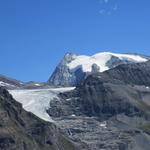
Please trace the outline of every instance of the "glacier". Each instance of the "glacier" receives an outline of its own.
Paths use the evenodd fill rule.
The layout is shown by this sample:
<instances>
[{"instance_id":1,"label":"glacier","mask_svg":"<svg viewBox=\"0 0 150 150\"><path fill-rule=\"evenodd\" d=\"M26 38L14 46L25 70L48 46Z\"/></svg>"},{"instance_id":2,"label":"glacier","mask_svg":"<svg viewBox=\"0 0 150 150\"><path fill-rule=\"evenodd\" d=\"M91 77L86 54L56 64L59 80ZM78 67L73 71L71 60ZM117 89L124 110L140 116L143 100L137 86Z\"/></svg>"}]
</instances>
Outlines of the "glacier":
<instances>
[{"instance_id":1,"label":"glacier","mask_svg":"<svg viewBox=\"0 0 150 150\"><path fill-rule=\"evenodd\" d=\"M58 88L40 89L35 89L27 90L29 89L17 90L9 90L10 94L14 97L13 98L22 104L24 109L27 111L31 112L40 118L46 121L53 122L52 118L48 115L46 111L50 106L50 101L54 99L58 99L58 94L64 92L70 91L74 89L76 87L69 87L65 88Z\"/></svg>"}]
</instances>

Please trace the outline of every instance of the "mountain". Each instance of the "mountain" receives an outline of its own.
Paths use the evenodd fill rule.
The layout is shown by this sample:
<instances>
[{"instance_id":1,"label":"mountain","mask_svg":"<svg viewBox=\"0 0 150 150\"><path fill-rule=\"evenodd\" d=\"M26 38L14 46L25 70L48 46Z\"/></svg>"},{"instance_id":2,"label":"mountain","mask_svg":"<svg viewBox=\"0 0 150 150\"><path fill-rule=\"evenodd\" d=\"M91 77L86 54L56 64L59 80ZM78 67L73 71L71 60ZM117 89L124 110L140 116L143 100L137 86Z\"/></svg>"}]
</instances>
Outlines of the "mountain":
<instances>
[{"instance_id":1,"label":"mountain","mask_svg":"<svg viewBox=\"0 0 150 150\"><path fill-rule=\"evenodd\" d=\"M105 52L103 53L99 53L92 56L80 56L68 53L56 68L49 81L46 83L31 82L25 83L6 77L1 78L1 85L5 88L9 89L9 91L18 102L16 102L8 92L0 87L0 149L5 150L54 150L80 149L93 150L149 150L150 144L150 61L148 56L134 54L118 54ZM77 86L75 87L60 87L59 86L71 86ZM54 88L53 86L58 86Z\"/></svg>"},{"instance_id":2,"label":"mountain","mask_svg":"<svg viewBox=\"0 0 150 150\"><path fill-rule=\"evenodd\" d=\"M149 150L150 144L150 61L147 62L127 64L122 64L114 68L105 71L101 73L97 73L90 75L82 82L73 91L60 94L60 100L55 100L51 101L50 106L51 106L48 111L49 115L57 122L59 126L65 130L70 131L68 135L73 139L84 141L88 146L90 150L108 149L109 150Z\"/></svg>"},{"instance_id":3,"label":"mountain","mask_svg":"<svg viewBox=\"0 0 150 150\"><path fill-rule=\"evenodd\" d=\"M26 82L20 81L3 75L0 75L0 86L5 88L6 89L10 90L19 89L36 89L47 88L50 86L46 83L42 82L33 82L35 81Z\"/></svg>"},{"instance_id":4,"label":"mountain","mask_svg":"<svg viewBox=\"0 0 150 150\"><path fill-rule=\"evenodd\" d=\"M5 75L0 75L0 86L5 87L7 89L14 89L21 88L22 87L24 83L15 79L9 77L3 76Z\"/></svg>"},{"instance_id":5,"label":"mountain","mask_svg":"<svg viewBox=\"0 0 150 150\"><path fill-rule=\"evenodd\" d=\"M49 79L48 82L49 85L60 86L75 86L86 78L88 75L99 72L103 72L110 69L115 67L121 64L129 64L133 63L144 62L148 60L150 58L147 56L135 54L119 54L107 52L101 52L103 53L98 53L92 56L80 55L73 54L71 53L67 53L62 60L58 65Z\"/></svg>"},{"instance_id":6,"label":"mountain","mask_svg":"<svg viewBox=\"0 0 150 150\"><path fill-rule=\"evenodd\" d=\"M53 123L46 122L37 117L31 113L25 111L20 103L16 102L8 92L8 91L0 87L0 149L3 150L75 150L80 149L64 135L62 133Z\"/></svg>"}]
</instances>

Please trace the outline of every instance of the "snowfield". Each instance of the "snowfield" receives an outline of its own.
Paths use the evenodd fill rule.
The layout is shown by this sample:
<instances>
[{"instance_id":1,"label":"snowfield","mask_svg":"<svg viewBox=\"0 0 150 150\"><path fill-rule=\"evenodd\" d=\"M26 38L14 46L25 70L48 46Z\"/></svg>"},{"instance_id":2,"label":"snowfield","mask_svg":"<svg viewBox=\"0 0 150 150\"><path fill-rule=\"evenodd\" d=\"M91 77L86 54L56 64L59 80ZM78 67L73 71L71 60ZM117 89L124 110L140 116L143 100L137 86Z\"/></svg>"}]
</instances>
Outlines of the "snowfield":
<instances>
[{"instance_id":1,"label":"snowfield","mask_svg":"<svg viewBox=\"0 0 150 150\"><path fill-rule=\"evenodd\" d=\"M92 56L88 56L84 55L74 56L73 61L72 61L68 64L67 64L70 70L74 70L79 67L77 66L82 66L83 71L86 72L91 72L92 68L93 63L94 64L97 64L100 68L100 72L107 71L105 70L111 69L106 65L108 61L112 58L112 56L119 58L120 60L124 60L124 59L129 61L138 63L139 62L144 62L148 60L148 59L142 57L142 56L131 54L119 54L108 52L100 52L102 53L98 53Z\"/></svg>"},{"instance_id":2,"label":"snowfield","mask_svg":"<svg viewBox=\"0 0 150 150\"><path fill-rule=\"evenodd\" d=\"M50 106L50 101L54 99L54 98L58 99L58 95L60 92L64 92L69 91L74 89L74 87L69 87L65 88L58 88L42 89L24 90L9 90L10 94L12 94L12 95L18 102L22 103L24 109L27 111L31 112L40 118L46 121L50 121L51 122L53 121L49 115L48 115L46 111Z\"/></svg>"}]
</instances>

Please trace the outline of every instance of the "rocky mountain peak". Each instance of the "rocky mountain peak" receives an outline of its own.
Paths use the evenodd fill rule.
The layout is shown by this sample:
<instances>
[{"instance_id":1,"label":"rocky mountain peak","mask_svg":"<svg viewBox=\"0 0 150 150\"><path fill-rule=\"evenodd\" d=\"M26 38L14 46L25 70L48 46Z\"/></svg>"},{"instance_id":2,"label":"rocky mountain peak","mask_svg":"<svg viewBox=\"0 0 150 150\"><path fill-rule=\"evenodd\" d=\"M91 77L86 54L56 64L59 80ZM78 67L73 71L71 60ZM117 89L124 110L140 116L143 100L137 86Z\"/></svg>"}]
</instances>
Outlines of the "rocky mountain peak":
<instances>
[{"instance_id":1,"label":"rocky mountain peak","mask_svg":"<svg viewBox=\"0 0 150 150\"><path fill-rule=\"evenodd\" d=\"M99 72L103 72L110 69L115 67L121 64L129 64L133 63L144 62L148 60L148 57L142 55L128 54L119 54L108 52L102 52L91 56L81 55L77 55L73 53L66 53L64 57L60 63L58 65L51 76L50 77L48 81L48 84L55 86L75 86L82 81L90 74Z\"/></svg>"}]
</instances>

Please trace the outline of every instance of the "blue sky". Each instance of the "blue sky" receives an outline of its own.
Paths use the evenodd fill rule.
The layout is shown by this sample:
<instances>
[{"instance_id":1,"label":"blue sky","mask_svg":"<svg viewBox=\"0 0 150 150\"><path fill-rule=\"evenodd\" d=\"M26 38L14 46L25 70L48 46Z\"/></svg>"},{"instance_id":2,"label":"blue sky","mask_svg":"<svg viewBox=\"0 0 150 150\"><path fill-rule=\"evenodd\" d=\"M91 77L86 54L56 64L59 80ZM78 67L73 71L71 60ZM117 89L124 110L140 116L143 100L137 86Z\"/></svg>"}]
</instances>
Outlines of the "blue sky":
<instances>
[{"instance_id":1,"label":"blue sky","mask_svg":"<svg viewBox=\"0 0 150 150\"><path fill-rule=\"evenodd\" d=\"M148 0L0 0L0 73L20 80L27 81L33 80L40 81L46 81L60 60L66 52L71 52L79 54L85 54L90 55L102 51L109 51L122 53L133 52L150 55L150 1Z\"/></svg>"}]
</instances>

